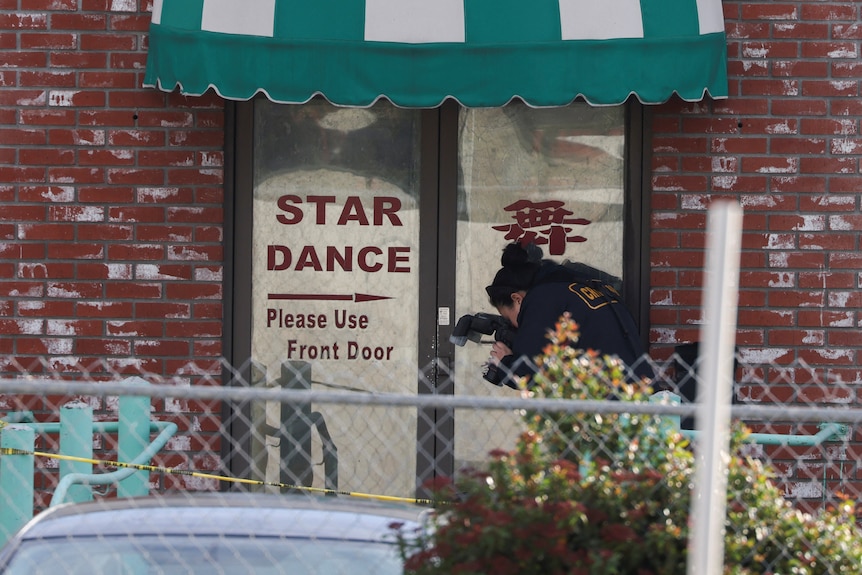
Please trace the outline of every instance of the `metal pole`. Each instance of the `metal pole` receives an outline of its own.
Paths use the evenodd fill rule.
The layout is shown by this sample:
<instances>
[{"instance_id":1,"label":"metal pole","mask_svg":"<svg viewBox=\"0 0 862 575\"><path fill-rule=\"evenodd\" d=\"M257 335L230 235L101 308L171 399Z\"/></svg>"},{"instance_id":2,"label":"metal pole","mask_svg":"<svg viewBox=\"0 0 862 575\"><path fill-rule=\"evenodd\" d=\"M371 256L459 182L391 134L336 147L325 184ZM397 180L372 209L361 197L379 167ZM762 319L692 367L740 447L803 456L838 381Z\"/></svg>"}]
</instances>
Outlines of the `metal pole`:
<instances>
[{"instance_id":1,"label":"metal pole","mask_svg":"<svg viewBox=\"0 0 862 575\"><path fill-rule=\"evenodd\" d=\"M3 455L0 459L0 547L7 542L9 538L33 516L34 494L34 469L35 459L32 455ZM0 447L14 449L32 453L35 442L35 432L33 428L22 424L11 424L3 427L0 437Z\"/></svg>"},{"instance_id":2,"label":"metal pole","mask_svg":"<svg viewBox=\"0 0 862 575\"><path fill-rule=\"evenodd\" d=\"M741 239L742 210L737 203L721 201L710 207L707 226L708 244L704 299L704 319L700 330L701 378L698 387L698 401L697 422L703 433L696 446L697 461L696 478L691 508L692 526L689 542L688 575L719 575L723 572L724 552L724 526L726 515L727 455L729 448L730 401L738 299L739 262Z\"/></svg>"},{"instance_id":3,"label":"metal pole","mask_svg":"<svg viewBox=\"0 0 862 575\"><path fill-rule=\"evenodd\" d=\"M93 459L93 408L83 401L73 401L62 406L60 414L60 454L88 460ZM93 474L93 464L85 461L76 461L62 459L59 463L60 478L72 474ZM69 490L68 501L78 502L93 501L93 495L89 485L80 484Z\"/></svg>"},{"instance_id":4,"label":"metal pole","mask_svg":"<svg viewBox=\"0 0 862 575\"><path fill-rule=\"evenodd\" d=\"M119 398L118 415L118 457L120 461L131 461L138 457L150 444L150 423L151 411L150 398L146 396L123 395ZM124 497L145 496L149 494L149 473L145 471L137 471L122 479L117 488L117 496ZM150 383L142 378L136 376L126 379L124 383L130 386L148 387Z\"/></svg>"}]
</instances>

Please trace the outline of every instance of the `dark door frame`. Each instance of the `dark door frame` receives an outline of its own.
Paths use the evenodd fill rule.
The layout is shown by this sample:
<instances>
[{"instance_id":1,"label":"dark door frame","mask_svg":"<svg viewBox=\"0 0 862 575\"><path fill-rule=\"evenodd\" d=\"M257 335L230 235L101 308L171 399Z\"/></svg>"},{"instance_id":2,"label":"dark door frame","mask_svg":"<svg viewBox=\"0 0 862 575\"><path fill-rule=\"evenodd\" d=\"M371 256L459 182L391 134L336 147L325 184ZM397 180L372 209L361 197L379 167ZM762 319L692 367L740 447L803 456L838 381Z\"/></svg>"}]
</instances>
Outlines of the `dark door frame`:
<instances>
[{"instance_id":1,"label":"dark door frame","mask_svg":"<svg viewBox=\"0 0 862 575\"><path fill-rule=\"evenodd\" d=\"M420 253L418 306L418 394L453 395L454 346L448 341L453 325L440 325L438 314L441 308L454 309L455 297L454 257L457 239L452 231L457 221L458 154L458 104L450 100L438 108L421 110ZM247 385L252 379L251 350L252 252L252 220L254 116L254 103L226 101L225 105L224 228L225 255L223 311L224 315L223 356L234 369L224 369L225 385ZM623 288L626 301L640 327L640 335L646 346L649 340L649 286L650 177L649 114L644 106L635 100L626 103L625 190L623 254L624 268ZM422 408L418 410L416 483L418 496L428 496L422 485L437 476L451 476L454 472L454 412L446 409ZM251 433L249 405L227 404L223 405L223 417L229 436L222 441L222 456L227 469L237 477L249 477L248 439Z\"/></svg>"}]
</instances>

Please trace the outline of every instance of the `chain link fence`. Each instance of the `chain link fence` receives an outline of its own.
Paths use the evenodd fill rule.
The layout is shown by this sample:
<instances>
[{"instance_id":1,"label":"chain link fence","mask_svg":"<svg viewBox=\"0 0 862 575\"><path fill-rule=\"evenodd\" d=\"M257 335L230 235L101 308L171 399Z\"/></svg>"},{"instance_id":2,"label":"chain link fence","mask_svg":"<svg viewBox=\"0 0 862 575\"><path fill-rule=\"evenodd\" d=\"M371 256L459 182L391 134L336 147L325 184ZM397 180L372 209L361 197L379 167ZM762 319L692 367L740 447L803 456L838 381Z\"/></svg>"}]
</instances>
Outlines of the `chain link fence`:
<instances>
[{"instance_id":1,"label":"chain link fence","mask_svg":"<svg viewBox=\"0 0 862 575\"><path fill-rule=\"evenodd\" d=\"M275 368L251 362L239 367L222 362L182 366L173 380L120 372L103 363L59 366L47 360L24 366L8 357L0 387L0 487L0 532L8 541L27 520L63 503L93 501L105 507L141 494L188 498L201 492L215 493L228 506L228 492L255 492L257 508L272 508L271 498L306 493L347 505L382 502L416 510L431 507L440 494L433 488L444 478L470 477L519 447L531 420L592 422L578 429L583 443L569 445L584 472L584 461L609 461L612 468L631 455L631 445L647 445L643 436L676 432L696 446L698 439L694 400L698 383L696 348L681 347L666 362L651 361L655 375L649 400L636 402L614 399L541 399L510 388L493 388L483 395L459 393L459 382L445 362L435 362L416 372L415 394L373 390L404 388L404 383L322 378L305 362L283 362ZM827 373L806 365L753 365L740 352L734 371L732 417L752 431L741 449L744 455L763 464L768 481L791 507L801 513L818 514L860 497L859 446L854 429L862 418L854 385L830 379ZM88 572L196 572L189 555L213 554L218 546L205 538L170 549L137 554L129 550L87 564ZM289 572L285 564L310 563L306 572L359 572L349 553L335 561L345 544L323 546L309 556L261 550L253 553L273 556L266 569L253 563L223 563L222 572ZM74 556L58 551L54 562L29 562L30 571L78 572L81 557L98 554L88 547ZM545 432L545 445L571 441L571 423L553 423ZM222 542L232 521L215 530L215 510L212 521L202 520L194 524ZM280 519L291 523L290 538L326 539L310 526L304 536L293 532L293 519ZM322 556L332 556L332 571L313 571ZM126 401L144 405L145 424ZM134 432L123 427L123 419L138 417ZM171 533L170 522L185 525L183 518L173 518L162 524ZM745 559L746 565L758 562L756 550ZM50 537L72 537L59 527ZM270 529L264 519L248 528ZM231 557L241 557L249 551L233 549ZM237 511L236 530L246 520ZM733 572L771 572L766 558L763 570ZM653 423L632 427L637 418ZM168 534L148 533L164 542ZM825 569L796 572L849 572ZM605 436L583 436L599 429ZM96 541L107 536L92 530ZM727 556L728 565L740 558Z\"/></svg>"}]
</instances>

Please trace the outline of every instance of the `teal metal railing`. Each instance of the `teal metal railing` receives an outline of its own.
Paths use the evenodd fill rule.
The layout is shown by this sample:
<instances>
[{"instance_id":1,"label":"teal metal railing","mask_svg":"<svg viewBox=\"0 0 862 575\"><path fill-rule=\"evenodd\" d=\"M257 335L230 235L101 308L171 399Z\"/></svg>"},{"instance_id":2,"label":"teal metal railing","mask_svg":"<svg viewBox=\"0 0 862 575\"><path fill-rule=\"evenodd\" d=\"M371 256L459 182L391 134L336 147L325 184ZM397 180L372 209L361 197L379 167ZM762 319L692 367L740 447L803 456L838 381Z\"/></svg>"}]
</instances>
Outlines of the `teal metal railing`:
<instances>
[{"instance_id":1,"label":"teal metal railing","mask_svg":"<svg viewBox=\"0 0 862 575\"><path fill-rule=\"evenodd\" d=\"M92 406L80 401L74 401L61 406L59 422L36 422L32 412L9 412L0 422L0 547L34 515L34 500L35 452L36 438L42 435L59 435L59 482L49 503L52 507L65 502L81 502L93 500L93 486L116 485L118 497L144 496L149 493L149 471L143 469L177 432L176 423L150 421L150 398L146 395L120 396L117 421L94 421ZM116 471L93 473L93 434L117 434L117 460L125 465ZM124 381L130 385L149 385L143 378L133 377Z\"/></svg>"},{"instance_id":2,"label":"teal metal railing","mask_svg":"<svg viewBox=\"0 0 862 575\"><path fill-rule=\"evenodd\" d=\"M750 443L765 445L798 446L817 446L828 441L838 440L844 437L849 431L849 426L837 423L820 423L820 432L811 435L750 433L745 440ZM661 418L669 428L680 431L686 437L690 439L697 439L700 431L689 429L680 429L680 415L666 415ZM657 403L663 402L675 405L681 402L680 396L668 391L661 391L650 396L650 402Z\"/></svg>"}]
</instances>

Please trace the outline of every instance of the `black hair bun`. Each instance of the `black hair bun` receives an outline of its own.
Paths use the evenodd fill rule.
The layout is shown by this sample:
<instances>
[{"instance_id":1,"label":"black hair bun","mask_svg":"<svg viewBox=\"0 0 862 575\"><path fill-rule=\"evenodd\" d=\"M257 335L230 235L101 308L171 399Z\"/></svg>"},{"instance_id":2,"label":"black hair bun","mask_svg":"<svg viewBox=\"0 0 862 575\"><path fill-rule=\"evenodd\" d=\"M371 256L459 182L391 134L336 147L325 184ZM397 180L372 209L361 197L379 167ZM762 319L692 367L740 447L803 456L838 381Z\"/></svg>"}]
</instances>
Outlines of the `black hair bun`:
<instances>
[{"instance_id":1,"label":"black hair bun","mask_svg":"<svg viewBox=\"0 0 862 575\"><path fill-rule=\"evenodd\" d=\"M537 264L542 260L543 254L542 249L532 242L525 245L517 242L506 245L504 249L501 258L501 265L504 267L517 268Z\"/></svg>"}]
</instances>

